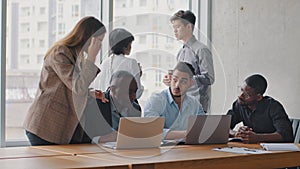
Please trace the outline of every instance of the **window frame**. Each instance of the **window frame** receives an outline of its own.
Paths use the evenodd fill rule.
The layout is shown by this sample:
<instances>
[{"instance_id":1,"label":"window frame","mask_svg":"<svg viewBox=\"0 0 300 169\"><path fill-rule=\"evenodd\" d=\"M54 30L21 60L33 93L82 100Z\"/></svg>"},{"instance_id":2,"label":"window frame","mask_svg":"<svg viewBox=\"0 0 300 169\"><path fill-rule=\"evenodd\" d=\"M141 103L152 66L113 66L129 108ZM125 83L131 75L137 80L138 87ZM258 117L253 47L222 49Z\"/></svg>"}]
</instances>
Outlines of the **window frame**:
<instances>
[{"instance_id":1,"label":"window frame","mask_svg":"<svg viewBox=\"0 0 300 169\"><path fill-rule=\"evenodd\" d=\"M5 117L5 108L6 104L5 97L6 73L6 12L7 0L2 0L0 4L0 8L1 30L0 36L1 40L0 43L1 61L0 68L1 72L0 85L1 86L0 93L0 145L1 147L5 147L6 146L5 133L6 128Z\"/></svg>"},{"instance_id":2,"label":"window frame","mask_svg":"<svg viewBox=\"0 0 300 169\"><path fill-rule=\"evenodd\" d=\"M0 56L1 60L0 69L1 74L0 85L1 88L0 93L0 147L9 147L24 146L28 146L30 145L29 141L23 141L25 140L17 141L7 141L6 138L6 45L7 41L6 43L7 17L7 1L9 0L2 0L0 3L0 17L1 25L0 32L1 30L0 36L1 40L0 41L0 51L1 55ZM100 5L99 9L99 14L101 20L103 18L103 14L101 13L100 12L103 11L103 0L99 0Z\"/></svg>"}]
</instances>

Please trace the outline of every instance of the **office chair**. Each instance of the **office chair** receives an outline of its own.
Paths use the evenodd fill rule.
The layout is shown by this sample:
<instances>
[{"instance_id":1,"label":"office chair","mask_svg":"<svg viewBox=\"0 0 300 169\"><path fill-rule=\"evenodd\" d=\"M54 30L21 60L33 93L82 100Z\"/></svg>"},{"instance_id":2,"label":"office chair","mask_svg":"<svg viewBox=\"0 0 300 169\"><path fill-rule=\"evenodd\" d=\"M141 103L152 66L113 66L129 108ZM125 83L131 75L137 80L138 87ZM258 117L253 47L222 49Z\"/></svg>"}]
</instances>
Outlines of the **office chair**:
<instances>
[{"instance_id":1,"label":"office chair","mask_svg":"<svg viewBox=\"0 0 300 169\"><path fill-rule=\"evenodd\" d=\"M294 143L300 143L300 119L290 119L291 123L292 123L293 133L294 139ZM299 165L298 167L292 167L286 169L300 169Z\"/></svg>"},{"instance_id":2,"label":"office chair","mask_svg":"<svg viewBox=\"0 0 300 169\"><path fill-rule=\"evenodd\" d=\"M300 119L290 119L291 123L292 123L293 133L294 139L294 143L300 143Z\"/></svg>"}]
</instances>

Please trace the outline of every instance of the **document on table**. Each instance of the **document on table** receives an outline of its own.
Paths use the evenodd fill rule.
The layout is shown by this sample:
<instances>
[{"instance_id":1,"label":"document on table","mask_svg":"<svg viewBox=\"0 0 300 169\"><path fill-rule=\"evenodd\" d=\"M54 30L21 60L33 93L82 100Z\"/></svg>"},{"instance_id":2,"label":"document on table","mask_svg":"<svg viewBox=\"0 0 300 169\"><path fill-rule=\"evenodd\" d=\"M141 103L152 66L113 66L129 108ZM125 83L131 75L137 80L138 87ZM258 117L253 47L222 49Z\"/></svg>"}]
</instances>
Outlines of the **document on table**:
<instances>
[{"instance_id":1,"label":"document on table","mask_svg":"<svg viewBox=\"0 0 300 169\"><path fill-rule=\"evenodd\" d=\"M212 150L226 152L241 154L259 154L270 153L270 151L263 150L259 149L251 149L244 147L226 147L222 148L215 148Z\"/></svg>"},{"instance_id":2,"label":"document on table","mask_svg":"<svg viewBox=\"0 0 300 169\"><path fill-rule=\"evenodd\" d=\"M293 143L260 143L260 145L261 145L263 149L270 151L300 151L300 150L297 145L296 145Z\"/></svg>"}]
</instances>

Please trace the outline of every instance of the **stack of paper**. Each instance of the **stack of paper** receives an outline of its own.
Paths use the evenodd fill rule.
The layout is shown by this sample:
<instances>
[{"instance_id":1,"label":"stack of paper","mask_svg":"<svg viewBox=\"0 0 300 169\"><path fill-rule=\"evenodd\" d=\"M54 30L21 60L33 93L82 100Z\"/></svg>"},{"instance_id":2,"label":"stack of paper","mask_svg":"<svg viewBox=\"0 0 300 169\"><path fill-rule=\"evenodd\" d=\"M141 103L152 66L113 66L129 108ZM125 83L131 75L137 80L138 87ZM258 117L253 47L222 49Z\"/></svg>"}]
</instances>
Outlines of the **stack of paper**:
<instances>
[{"instance_id":1,"label":"stack of paper","mask_svg":"<svg viewBox=\"0 0 300 169\"><path fill-rule=\"evenodd\" d=\"M251 149L244 147L225 147L223 148L215 148L212 150L219 151L228 152L232 153L245 154L258 154L271 153L268 151L257 149Z\"/></svg>"},{"instance_id":2,"label":"stack of paper","mask_svg":"<svg viewBox=\"0 0 300 169\"><path fill-rule=\"evenodd\" d=\"M292 143L262 143L259 145L261 145L263 149L270 151L300 151L300 150L297 145L296 145Z\"/></svg>"}]
</instances>

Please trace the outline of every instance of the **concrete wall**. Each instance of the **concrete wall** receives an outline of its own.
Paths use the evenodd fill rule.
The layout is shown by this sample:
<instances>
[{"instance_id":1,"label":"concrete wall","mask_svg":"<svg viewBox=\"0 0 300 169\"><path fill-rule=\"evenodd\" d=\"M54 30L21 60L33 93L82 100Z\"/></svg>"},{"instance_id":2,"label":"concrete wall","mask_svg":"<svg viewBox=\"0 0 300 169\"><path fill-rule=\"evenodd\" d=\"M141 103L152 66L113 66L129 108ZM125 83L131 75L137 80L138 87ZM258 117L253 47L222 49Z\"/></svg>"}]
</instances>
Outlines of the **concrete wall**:
<instances>
[{"instance_id":1,"label":"concrete wall","mask_svg":"<svg viewBox=\"0 0 300 169\"><path fill-rule=\"evenodd\" d=\"M266 95L270 95L282 103L290 117L295 117L300 118L299 100L300 92L300 32L299 34L300 26L300 0L232 0L212 0L212 42L216 75L216 82L213 86L212 113L226 113L229 108L240 92L237 86L241 84L245 77L254 73L262 73L267 79L269 84Z\"/></svg>"}]
</instances>

